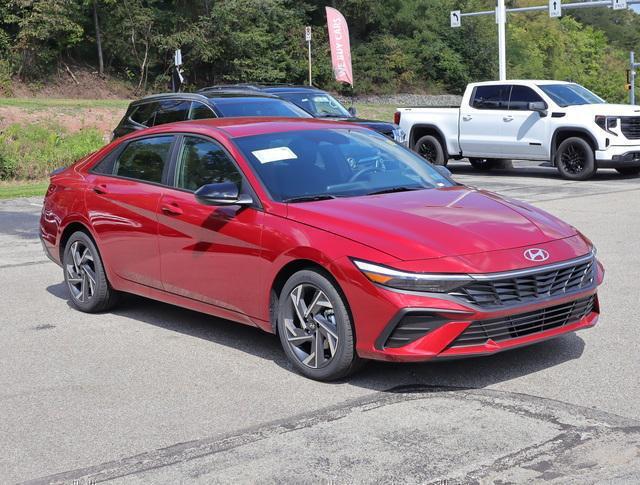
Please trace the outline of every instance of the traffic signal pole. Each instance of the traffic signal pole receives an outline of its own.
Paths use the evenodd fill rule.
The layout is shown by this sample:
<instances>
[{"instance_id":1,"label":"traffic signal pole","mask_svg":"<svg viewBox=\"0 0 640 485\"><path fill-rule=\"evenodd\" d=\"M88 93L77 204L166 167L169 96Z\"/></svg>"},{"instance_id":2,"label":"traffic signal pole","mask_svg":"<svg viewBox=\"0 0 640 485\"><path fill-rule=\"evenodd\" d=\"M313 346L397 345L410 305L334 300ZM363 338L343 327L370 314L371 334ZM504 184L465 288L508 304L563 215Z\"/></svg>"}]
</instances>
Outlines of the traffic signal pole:
<instances>
[{"instance_id":1,"label":"traffic signal pole","mask_svg":"<svg viewBox=\"0 0 640 485\"><path fill-rule=\"evenodd\" d=\"M630 105L635 105L635 88L636 68L640 68L640 63L635 62L635 56L634 51L630 51L630 63L629 76L628 83L629 81L630 101Z\"/></svg>"},{"instance_id":2,"label":"traffic signal pole","mask_svg":"<svg viewBox=\"0 0 640 485\"><path fill-rule=\"evenodd\" d=\"M487 15L495 15L498 28L498 40L499 80L506 80L506 27L507 13L535 12L536 11L548 11L551 17L560 17L563 9L577 9L601 7L611 8L615 10L627 9L629 5L636 4L640 4L640 0L601 0L566 3L562 3L562 0L549 0L548 5L525 7L509 8L505 8L504 0L497 0L497 5L495 10L462 13L460 10L452 11L450 15L451 27L460 27L462 22L462 17L471 17Z\"/></svg>"}]
</instances>

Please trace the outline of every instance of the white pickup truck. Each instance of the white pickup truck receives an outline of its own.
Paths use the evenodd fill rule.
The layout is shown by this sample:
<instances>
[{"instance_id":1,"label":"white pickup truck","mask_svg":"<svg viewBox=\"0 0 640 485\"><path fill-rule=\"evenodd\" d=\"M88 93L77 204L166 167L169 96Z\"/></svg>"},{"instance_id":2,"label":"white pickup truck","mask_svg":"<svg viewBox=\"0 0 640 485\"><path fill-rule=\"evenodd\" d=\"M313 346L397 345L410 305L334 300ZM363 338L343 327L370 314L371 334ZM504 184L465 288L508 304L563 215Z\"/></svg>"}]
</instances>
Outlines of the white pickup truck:
<instances>
[{"instance_id":1,"label":"white pickup truck","mask_svg":"<svg viewBox=\"0 0 640 485\"><path fill-rule=\"evenodd\" d=\"M640 106L609 104L579 84L557 81L514 80L506 81L473 83L467 86L460 107L421 107L399 108L395 114L395 121L408 134L408 146L434 164L445 165L449 159L468 158L473 166L479 169L489 169L500 159L550 160L563 177L574 180L585 180L592 176L598 168L614 168L623 175L638 175L640 171Z\"/></svg>"}]
</instances>

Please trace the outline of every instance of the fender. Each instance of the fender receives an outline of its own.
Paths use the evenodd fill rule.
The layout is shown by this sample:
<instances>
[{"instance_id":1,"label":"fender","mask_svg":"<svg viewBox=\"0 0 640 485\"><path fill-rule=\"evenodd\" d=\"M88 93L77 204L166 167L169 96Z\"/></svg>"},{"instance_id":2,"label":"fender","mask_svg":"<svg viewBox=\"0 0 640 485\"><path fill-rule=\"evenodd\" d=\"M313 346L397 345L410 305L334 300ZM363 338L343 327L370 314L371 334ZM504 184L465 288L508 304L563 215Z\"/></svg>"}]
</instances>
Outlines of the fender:
<instances>
[{"instance_id":1,"label":"fender","mask_svg":"<svg viewBox=\"0 0 640 485\"><path fill-rule=\"evenodd\" d=\"M435 125L431 124L420 123L412 125L409 137L409 148L413 151L413 146L417 140L414 139L415 137L414 133L417 128L427 128L435 131L438 135L443 145L443 149L445 153L445 157L450 157L450 155L447 144L446 138L440 128Z\"/></svg>"},{"instance_id":2,"label":"fender","mask_svg":"<svg viewBox=\"0 0 640 485\"><path fill-rule=\"evenodd\" d=\"M550 155L550 161L553 166L555 166L556 139L558 135L565 131L576 132L586 136L595 150L599 149L599 144L590 131L585 128L581 127L573 126L564 126L556 128L552 136L549 149Z\"/></svg>"}]
</instances>

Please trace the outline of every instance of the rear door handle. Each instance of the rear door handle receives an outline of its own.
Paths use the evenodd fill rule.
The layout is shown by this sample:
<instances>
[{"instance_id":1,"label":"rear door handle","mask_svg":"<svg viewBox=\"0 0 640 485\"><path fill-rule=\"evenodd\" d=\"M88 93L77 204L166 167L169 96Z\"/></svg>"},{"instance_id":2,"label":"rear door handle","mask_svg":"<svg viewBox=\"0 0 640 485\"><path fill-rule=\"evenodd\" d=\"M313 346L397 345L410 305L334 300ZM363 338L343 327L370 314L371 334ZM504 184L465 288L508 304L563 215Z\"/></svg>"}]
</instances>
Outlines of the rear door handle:
<instances>
[{"instance_id":1,"label":"rear door handle","mask_svg":"<svg viewBox=\"0 0 640 485\"><path fill-rule=\"evenodd\" d=\"M174 215L182 215L183 213L183 209L182 209L175 203L171 203L169 204L163 204L161 208L161 209L165 214Z\"/></svg>"},{"instance_id":2,"label":"rear door handle","mask_svg":"<svg viewBox=\"0 0 640 485\"><path fill-rule=\"evenodd\" d=\"M503 117L503 121L508 122L513 120L513 117L509 115Z\"/></svg>"},{"instance_id":3,"label":"rear door handle","mask_svg":"<svg viewBox=\"0 0 640 485\"><path fill-rule=\"evenodd\" d=\"M106 184L100 184L92 187L92 190L97 194L105 194L108 192Z\"/></svg>"},{"instance_id":4,"label":"rear door handle","mask_svg":"<svg viewBox=\"0 0 640 485\"><path fill-rule=\"evenodd\" d=\"M472 120L472 116L468 115L465 115L462 117L463 121L468 121Z\"/></svg>"}]
</instances>

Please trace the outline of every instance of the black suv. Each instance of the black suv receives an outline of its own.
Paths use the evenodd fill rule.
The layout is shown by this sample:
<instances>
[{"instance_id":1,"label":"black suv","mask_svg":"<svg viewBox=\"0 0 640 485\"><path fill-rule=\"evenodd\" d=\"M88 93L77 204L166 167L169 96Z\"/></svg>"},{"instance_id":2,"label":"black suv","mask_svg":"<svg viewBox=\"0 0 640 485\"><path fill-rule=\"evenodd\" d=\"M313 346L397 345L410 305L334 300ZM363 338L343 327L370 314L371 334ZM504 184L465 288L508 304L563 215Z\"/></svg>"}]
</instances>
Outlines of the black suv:
<instances>
[{"instance_id":1,"label":"black suv","mask_svg":"<svg viewBox=\"0 0 640 485\"><path fill-rule=\"evenodd\" d=\"M120 137L131 132L153 126L174 122L199 119L225 117L283 117L306 118L312 117L307 112L290 102L273 95L246 89L222 89L214 91L197 93L173 93L153 95L131 102L123 118L113 132L113 139Z\"/></svg>"},{"instance_id":2,"label":"black suv","mask_svg":"<svg viewBox=\"0 0 640 485\"><path fill-rule=\"evenodd\" d=\"M327 92L311 86L289 85L238 84L216 86L202 89L198 92L208 94L229 89L247 89L258 92L271 94L295 104L317 118L327 118L342 121L353 122L374 130L402 144L406 144L406 136L399 126L390 122L364 119L356 117L355 108L346 109L343 105Z\"/></svg>"}]
</instances>

